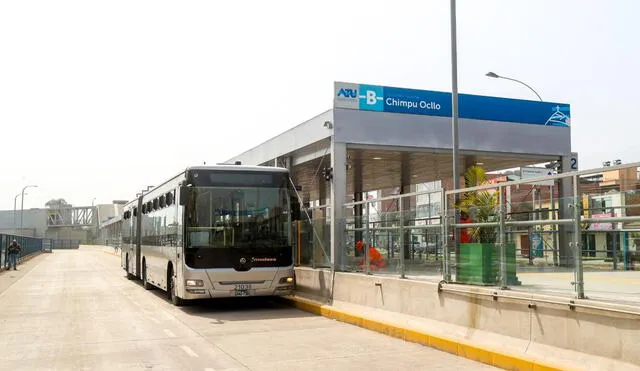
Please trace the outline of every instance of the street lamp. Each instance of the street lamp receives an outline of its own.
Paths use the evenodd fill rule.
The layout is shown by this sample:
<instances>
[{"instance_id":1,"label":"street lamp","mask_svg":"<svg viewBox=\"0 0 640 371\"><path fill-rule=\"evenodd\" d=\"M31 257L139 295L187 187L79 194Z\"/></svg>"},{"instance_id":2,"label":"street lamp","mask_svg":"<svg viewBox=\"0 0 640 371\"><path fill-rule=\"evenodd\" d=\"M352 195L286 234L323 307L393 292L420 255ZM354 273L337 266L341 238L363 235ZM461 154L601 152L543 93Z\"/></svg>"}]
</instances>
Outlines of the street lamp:
<instances>
[{"instance_id":1,"label":"street lamp","mask_svg":"<svg viewBox=\"0 0 640 371\"><path fill-rule=\"evenodd\" d=\"M15 195L14 200L13 217L13 221L14 233L15 235L17 227L16 222L16 209L17 197L21 195L21 193L19 193ZM26 193L25 194L26 196Z\"/></svg>"},{"instance_id":2,"label":"street lamp","mask_svg":"<svg viewBox=\"0 0 640 371\"><path fill-rule=\"evenodd\" d=\"M23 188L21 194L22 194L21 199L21 211L20 226L20 230L22 230L23 226L23 209L24 193L27 188L34 187L34 188L38 186L36 185L28 185L24 187Z\"/></svg>"},{"instance_id":3,"label":"street lamp","mask_svg":"<svg viewBox=\"0 0 640 371\"><path fill-rule=\"evenodd\" d=\"M459 144L458 121L458 80L457 57L457 36L456 13L456 0L450 0L450 27L451 39L451 68L452 90L452 119L451 123L452 133L452 165L453 189L456 190L460 188L460 182L458 150ZM449 254L448 249L445 255L444 274L444 278L446 282L450 282L451 278L449 267ZM456 255L456 262L459 258L459 244L460 230L454 227L454 239ZM455 212L454 223L459 223L459 214L457 209ZM457 205L458 198L458 194L454 192L454 205Z\"/></svg>"},{"instance_id":4,"label":"street lamp","mask_svg":"<svg viewBox=\"0 0 640 371\"><path fill-rule=\"evenodd\" d=\"M501 76L493 72L489 72L485 75L488 77L495 78L500 78L517 82L525 86L531 90L537 96L540 101L543 101L539 94L530 86L523 82L519 80L503 76Z\"/></svg>"}]
</instances>

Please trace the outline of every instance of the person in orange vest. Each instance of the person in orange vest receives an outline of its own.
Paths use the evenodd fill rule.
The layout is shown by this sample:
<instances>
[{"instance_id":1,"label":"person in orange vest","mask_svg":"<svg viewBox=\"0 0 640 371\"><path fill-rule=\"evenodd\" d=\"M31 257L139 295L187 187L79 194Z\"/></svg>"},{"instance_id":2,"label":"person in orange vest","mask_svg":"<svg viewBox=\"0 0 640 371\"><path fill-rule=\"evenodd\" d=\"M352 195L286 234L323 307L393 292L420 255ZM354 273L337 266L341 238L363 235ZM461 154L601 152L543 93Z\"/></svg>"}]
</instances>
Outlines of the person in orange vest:
<instances>
[{"instance_id":1,"label":"person in orange vest","mask_svg":"<svg viewBox=\"0 0 640 371\"><path fill-rule=\"evenodd\" d=\"M386 265L384 260L382 256L378 250L372 246L369 246L369 256L370 268L374 270L382 268ZM356 242L356 248L358 252L362 252L364 244L361 240ZM360 265L363 270L364 268L364 258Z\"/></svg>"},{"instance_id":2,"label":"person in orange vest","mask_svg":"<svg viewBox=\"0 0 640 371\"><path fill-rule=\"evenodd\" d=\"M460 230L460 243L470 243L471 241L471 236L468 228L464 228ZM471 223L471 219L469 218L468 214L462 211L461 212L460 221L461 225L463 222L464 224Z\"/></svg>"}]
</instances>

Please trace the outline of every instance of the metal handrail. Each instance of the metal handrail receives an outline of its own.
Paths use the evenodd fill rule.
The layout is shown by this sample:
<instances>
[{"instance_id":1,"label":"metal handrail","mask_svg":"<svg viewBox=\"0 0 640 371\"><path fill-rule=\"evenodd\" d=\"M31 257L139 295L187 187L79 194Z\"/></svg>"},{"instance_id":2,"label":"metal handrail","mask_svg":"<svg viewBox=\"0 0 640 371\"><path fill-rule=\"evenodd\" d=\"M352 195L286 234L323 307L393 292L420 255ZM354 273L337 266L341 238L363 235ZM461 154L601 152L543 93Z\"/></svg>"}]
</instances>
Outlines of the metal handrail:
<instances>
[{"instance_id":1,"label":"metal handrail","mask_svg":"<svg viewBox=\"0 0 640 371\"><path fill-rule=\"evenodd\" d=\"M496 299L501 298L510 300L525 301L537 303L544 303L558 305L569 306L570 309L578 307L581 308L605 311L631 315L640 316L640 311L635 311L620 309L577 303L570 299L568 303L558 300L519 297L504 295L500 295L496 292L493 293L479 292L468 290L459 290L443 287L440 283L437 291L442 292L458 293L468 295L489 296Z\"/></svg>"},{"instance_id":2,"label":"metal handrail","mask_svg":"<svg viewBox=\"0 0 640 371\"><path fill-rule=\"evenodd\" d=\"M509 221L505 222L505 225L510 226L526 226L549 225L559 225L570 224L575 221L572 219L550 219L546 220L516 221ZM633 216L631 217L617 217L595 218L581 218L579 223L585 223L592 224L599 223L597 224L616 222L631 222L640 221L640 216ZM492 227L497 227L501 223L497 222L485 222L481 223L450 223L449 225L456 228Z\"/></svg>"},{"instance_id":3,"label":"metal handrail","mask_svg":"<svg viewBox=\"0 0 640 371\"><path fill-rule=\"evenodd\" d=\"M591 175L599 173L625 169L636 167L640 167L640 162L635 162L635 163L592 169L550 175L541 177L535 177L498 183L494 184L484 185L466 188L462 188L457 190L448 190L444 192L447 196L451 195L483 190L494 189L501 187L534 183L542 181L557 180L574 177L575 176Z\"/></svg>"},{"instance_id":4,"label":"metal handrail","mask_svg":"<svg viewBox=\"0 0 640 371\"><path fill-rule=\"evenodd\" d=\"M387 196L368 200L357 201L343 204L344 207L354 206L363 204L383 201L399 199L406 197L419 196L421 195L438 194L445 191L442 187L438 190L426 191L419 191L408 193L403 193L403 194Z\"/></svg>"},{"instance_id":5,"label":"metal handrail","mask_svg":"<svg viewBox=\"0 0 640 371\"><path fill-rule=\"evenodd\" d=\"M435 224L430 225L407 226L382 227L357 228L349 228L344 230L350 232L354 231L377 230L377 231L394 230L417 229L441 229L443 225Z\"/></svg>"}]
</instances>

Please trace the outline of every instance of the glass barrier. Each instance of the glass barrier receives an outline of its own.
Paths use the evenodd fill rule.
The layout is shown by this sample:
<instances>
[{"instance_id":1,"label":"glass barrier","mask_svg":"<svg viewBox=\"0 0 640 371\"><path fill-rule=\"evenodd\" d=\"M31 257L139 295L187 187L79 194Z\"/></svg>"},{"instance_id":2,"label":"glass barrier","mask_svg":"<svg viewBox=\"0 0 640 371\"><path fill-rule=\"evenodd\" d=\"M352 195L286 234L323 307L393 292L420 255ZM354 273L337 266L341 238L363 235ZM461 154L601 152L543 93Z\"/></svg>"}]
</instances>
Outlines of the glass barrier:
<instances>
[{"instance_id":1,"label":"glass barrier","mask_svg":"<svg viewBox=\"0 0 640 371\"><path fill-rule=\"evenodd\" d=\"M640 181L638 180L636 168L625 168L580 176L579 195L581 203L581 218L582 266L585 294L587 298L605 301L638 305L640 301L640 294L637 290L637 286L640 282L640 273L636 272L639 259L638 251L640 232Z\"/></svg>"},{"instance_id":2,"label":"glass barrier","mask_svg":"<svg viewBox=\"0 0 640 371\"><path fill-rule=\"evenodd\" d=\"M330 254L331 254L330 241L330 219L327 214L329 207L320 208L307 210L302 213L303 219L297 223L295 230L296 241L295 258L296 264L300 266L319 267L330 267L331 263Z\"/></svg>"}]
</instances>

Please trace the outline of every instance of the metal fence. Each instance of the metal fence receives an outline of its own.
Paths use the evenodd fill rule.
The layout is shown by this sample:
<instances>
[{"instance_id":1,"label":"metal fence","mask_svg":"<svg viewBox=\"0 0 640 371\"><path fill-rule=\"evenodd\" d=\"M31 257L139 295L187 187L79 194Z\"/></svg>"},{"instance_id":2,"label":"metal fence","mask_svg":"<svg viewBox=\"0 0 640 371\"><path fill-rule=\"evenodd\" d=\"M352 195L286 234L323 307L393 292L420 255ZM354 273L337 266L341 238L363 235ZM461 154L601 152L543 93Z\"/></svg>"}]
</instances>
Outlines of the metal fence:
<instances>
[{"instance_id":1,"label":"metal fence","mask_svg":"<svg viewBox=\"0 0 640 371\"><path fill-rule=\"evenodd\" d=\"M430 189L414 193L376 198L344 204L344 220L337 221L344 233L344 245L335 247L334 252L339 255L335 270L434 280L474 285L640 304L640 294L636 288L640 281L640 229L640 183L637 170L640 163L519 180L508 180L507 175L488 175L486 184L453 191L444 190L434 183ZM313 209L307 222L301 222L297 253L297 264L317 267L330 265L329 219L328 207Z\"/></svg>"},{"instance_id":2,"label":"metal fence","mask_svg":"<svg viewBox=\"0 0 640 371\"><path fill-rule=\"evenodd\" d=\"M8 266L8 247L14 239L21 245L22 250L18 258L18 264L20 264L23 260L31 255L42 252L43 250L43 242L47 239L20 236L5 234L0 234L0 268Z\"/></svg>"},{"instance_id":3,"label":"metal fence","mask_svg":"<svg viewBox=\"0 0 640 371\"><path fill-rule=\"evenodd\" d=\"M14 239L19 243L22 249L18 258L18 264L24 261L24 259L40 252L49 252L54 249L78 249L80 245L85 243L84 241L71 239L57 239L30 237L7 234L0 234L0 268L6 267L8 263L8 247Z\"/></svg>"}]
</instances>

